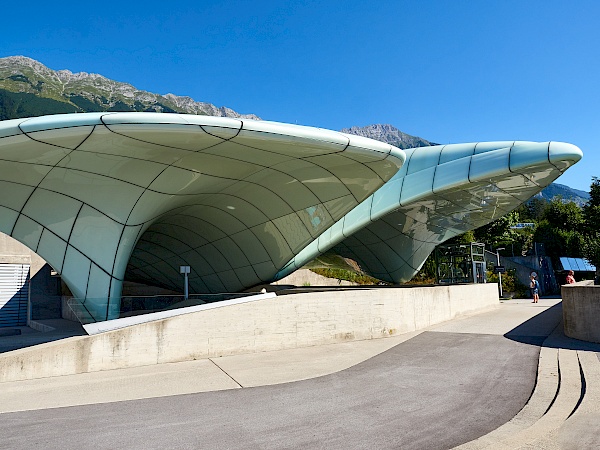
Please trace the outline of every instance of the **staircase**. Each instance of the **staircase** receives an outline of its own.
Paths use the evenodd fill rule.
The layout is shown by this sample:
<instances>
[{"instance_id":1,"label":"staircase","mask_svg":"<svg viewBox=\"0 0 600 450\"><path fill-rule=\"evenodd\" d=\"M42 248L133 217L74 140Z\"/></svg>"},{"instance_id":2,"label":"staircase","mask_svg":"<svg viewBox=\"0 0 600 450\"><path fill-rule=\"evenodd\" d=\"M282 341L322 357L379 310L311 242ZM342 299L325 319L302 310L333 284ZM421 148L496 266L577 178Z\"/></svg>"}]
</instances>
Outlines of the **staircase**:
<instances>
[{"instance_id":1,"label":"staircase","mask_svg":"<svg viewBox=\"0 0 600 450\"><path fill-rule=\"evenodd\" d=\"M537 382L533 394L524 408L510 421L493 431L473 441L464 444L455 448L460 450L499 449L556 449L575 448L574 441L580 445L584 442L589 444L582 448L600 448L600 431L597 426L600 421L600 361L597 347L565 337L562 331L562 321L544 343L540 353Z\"/></svg>"}]
</instances>

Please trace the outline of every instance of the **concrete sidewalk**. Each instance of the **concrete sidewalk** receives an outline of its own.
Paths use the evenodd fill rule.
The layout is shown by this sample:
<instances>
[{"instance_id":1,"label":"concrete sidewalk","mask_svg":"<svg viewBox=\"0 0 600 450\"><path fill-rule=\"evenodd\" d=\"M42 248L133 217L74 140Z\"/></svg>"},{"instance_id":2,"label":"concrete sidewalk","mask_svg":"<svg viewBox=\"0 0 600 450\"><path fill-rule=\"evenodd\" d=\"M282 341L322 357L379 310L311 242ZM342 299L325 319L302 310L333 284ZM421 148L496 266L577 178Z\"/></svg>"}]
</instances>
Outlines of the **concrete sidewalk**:
<instances>
[{"instance_id":1,"label":"concrete sidewalk","mask_svg":"<svg viewBox=\"0 0 600 450\"><path fill-rule=\"evenodd\" d=\"M252 353L191 361L46 378L0 383L0 412L6 412L90 404L239 388L283 383L318 377L343 370L368 359L410 339L426 330L422 330L388 338L354 341L344 343L266 352ZM526 301L512 301L498 309L446 322L428 329L440 332L458 332L503 335L541 312L556 304L560 300L545 300L538 308ZM7 351L85 333L80 325L72 322L51 323L46 320L45 325L54 325L58 330L42 333L23 327L23 335L0 338L0 351ZM531 332L544 338L549 335L556 324L557 317Z\"/></svg>"},{"instance_id":2,"label":"concrete sidewalk","mask_svg":"<svg viewBox=\"0 0 600 450\"><path fill-rule=\"evenodd\" d=\"M502 426L479 438L458 447L462 450L497 449L596 449L600 448L600 374L600 345L569 338L563 332L562 320L543 342L540 354L536 385L531 397L523 409L514 417ZM519 326L506 335L512 339L528 340L521 332L523 327ZM532 319L539 326L543 326L543 321Z\"/></svg>"},{"instance_id":3,"label":"concrete sidewalk","mask_svg":"<svg viewBox=\"0 0 600 450\"><path fill-rule=\"evenodd\" d=\"M377 339L269 352L256 353L157 365L20 381L0 383L0 413L131 400L277 384L313 378L344 370L387 350L414 337L417 333L411 333L384 339Z\"/></svg>"},{"instance_id":4,"label":"concrete sidewalk","mask_svg":"<svg viewBox=\"0 0 600 450\"><path fill-rule=\"evenodd\" d=\"M600 347L565 338L556 327L561 317L559 300L543 299L537 305L525 300L509 300L494 310L440 324L422 332L381 339L234 356L0 384L0 431L12 448L31 448L31 442L19 444L18 427L36 423L30 431L51 448L125 447L136 448L274 448L299 446L341 448L381 447L386 448L449 448L463 443L464 448L590 448L597 443L599 367L598 353ZM557 372L550 361L561 362L562 384L555 381ZM580 365L585 376L585 396L577 382ZM62 433L55 430L62 421L70 430ZM116 427L108 435L102 426ZM521 440L506 440L520 434ZM85 424L76 417L86 417Z\"/></svg>"}]
</instances>

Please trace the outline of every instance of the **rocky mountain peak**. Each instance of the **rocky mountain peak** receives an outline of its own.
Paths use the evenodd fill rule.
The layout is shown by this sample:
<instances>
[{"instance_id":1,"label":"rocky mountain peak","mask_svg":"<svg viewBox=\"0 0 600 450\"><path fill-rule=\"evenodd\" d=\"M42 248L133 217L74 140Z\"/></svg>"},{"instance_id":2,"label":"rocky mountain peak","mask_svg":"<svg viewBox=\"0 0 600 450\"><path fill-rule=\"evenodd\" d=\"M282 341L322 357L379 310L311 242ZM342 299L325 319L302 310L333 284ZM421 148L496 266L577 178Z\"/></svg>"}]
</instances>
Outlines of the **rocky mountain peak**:
<instances>
[{"instance_id":1,"label":"rocky mountain peak","mask_svg":"<svg viewBox=\"0 0 600 450\"><path fill-rule=\"evenodd\" d=\"M0 68L10 68L13 70L19 70L19 68L27 68L32 69L38 72L43 73L49 74L53 72L53 71L45 66L41 63L31 58L23 56L8 56L10 57L0 58Z\"/></svg>"},{"instance_id":2,"label":"rocky mountain peak","mask_svg":"<svg viewBox=\"0 0 600 450\"><path fill-rule=\"evenodd\" d=\"M409 135L404 133L394 126L387 124L374 124L363 127L354 126L350 128L345 128L340 131L344 133L357 135L385 142L400 148L411 148L435 145L438 145L421 138Z\"/></svg>"},{"instance_id":3,"label":"rocky mountain peak","mask_svg":"<svg viewBox=\"0 0 600 450\"><path fill-rule=\"evenodd\" d=\"M66 69L55 71L57 76L63 83L67 83L71 81L93 80L97 80L106 83L115 82L99 74L83 72L74 73Z\"/></svg>"}]
</instances>

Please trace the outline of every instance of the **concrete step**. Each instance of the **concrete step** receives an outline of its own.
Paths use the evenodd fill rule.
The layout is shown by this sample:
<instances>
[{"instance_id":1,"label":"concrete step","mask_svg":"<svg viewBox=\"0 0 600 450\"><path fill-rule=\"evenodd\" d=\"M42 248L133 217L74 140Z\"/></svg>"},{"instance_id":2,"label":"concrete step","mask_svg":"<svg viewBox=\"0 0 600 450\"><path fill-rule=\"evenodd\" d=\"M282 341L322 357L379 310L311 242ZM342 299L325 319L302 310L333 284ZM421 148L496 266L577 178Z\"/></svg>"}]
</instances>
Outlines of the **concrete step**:
<instances>
[{"instance_id":1,"label":"concrete step","mask_svg":"<svg viewBox=\"0 0 600 450\"><path fill-rule=\"evenodd\" d=\"M559 448L557 438L558 430L575 410L578 405L582 391L582 379L576 350L559 349L559 385L558 394L548 410L542 417L531 426L526 429L503 441L504 447L508 449L531 448L538 449L542 448L547 449Z\"/></svg>"},{"instance_id":2,"label":"concrete step","mask_svg":"<svg viewBox=\"0 0 600 450\"><path fill-rule=\"evenodd\" d=\"M468 442L455 448L463 450L475 450L497 448L501 448L503 442L509 439L516 434L530 427L541 418L542 418L552 403L558 392L559 388L558 349L543 347L540 350L540 356L538 366L538 376L534 392L525 407L512 419L504 425L474 441Z\"/></svg>"},{"instance_id":3,"label":"concrete step","mask_svg":"<svg viewBox=\"0 0 600 450\"><path fill-rule=\"evenodd\" d=\"M564 348L541 347L538 369L538 379L533 394L526 406L511 420L497 429L473 441L464 444L455 448L463 450L488 449L562 449L600 448L600 430L597 425L600 421L600 360L598 354L593 351L575 350ZM554 345L559 342L562 331L562 323L546 341L545 345Z\"/></svg>"},{"instance_id":4,"label":"concrete step","mask_svg":"<svg viewBox=\"0 0 600 450\"><path fill-rule=\"evenodd\" d=\"M581 402L576 410L565 422L558 431L558 443L561 449L600 449L600 354L592 351L577 351L584 378L585 391Z\"/></svg>"}]
</instances>

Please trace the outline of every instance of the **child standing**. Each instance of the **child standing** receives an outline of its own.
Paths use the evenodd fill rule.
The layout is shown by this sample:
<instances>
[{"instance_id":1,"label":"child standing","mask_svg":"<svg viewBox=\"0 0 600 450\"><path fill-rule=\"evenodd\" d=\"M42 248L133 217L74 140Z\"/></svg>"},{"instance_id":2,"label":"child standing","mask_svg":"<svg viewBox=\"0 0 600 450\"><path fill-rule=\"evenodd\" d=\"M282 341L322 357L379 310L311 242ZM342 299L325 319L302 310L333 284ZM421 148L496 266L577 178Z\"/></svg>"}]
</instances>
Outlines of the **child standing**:
<instances>
[{"instance_id":1,"label":"child standing","mask_svg":"<svg viewBox=\"0 0 600 450\"><path fill-rule=\"evenodd\" d=\"M538 282L534 275L530 275L530 288L532 292L533 299L533 303L538 303L539 299L539 291L540 287Z\"/></svg>"}]
</instances>

